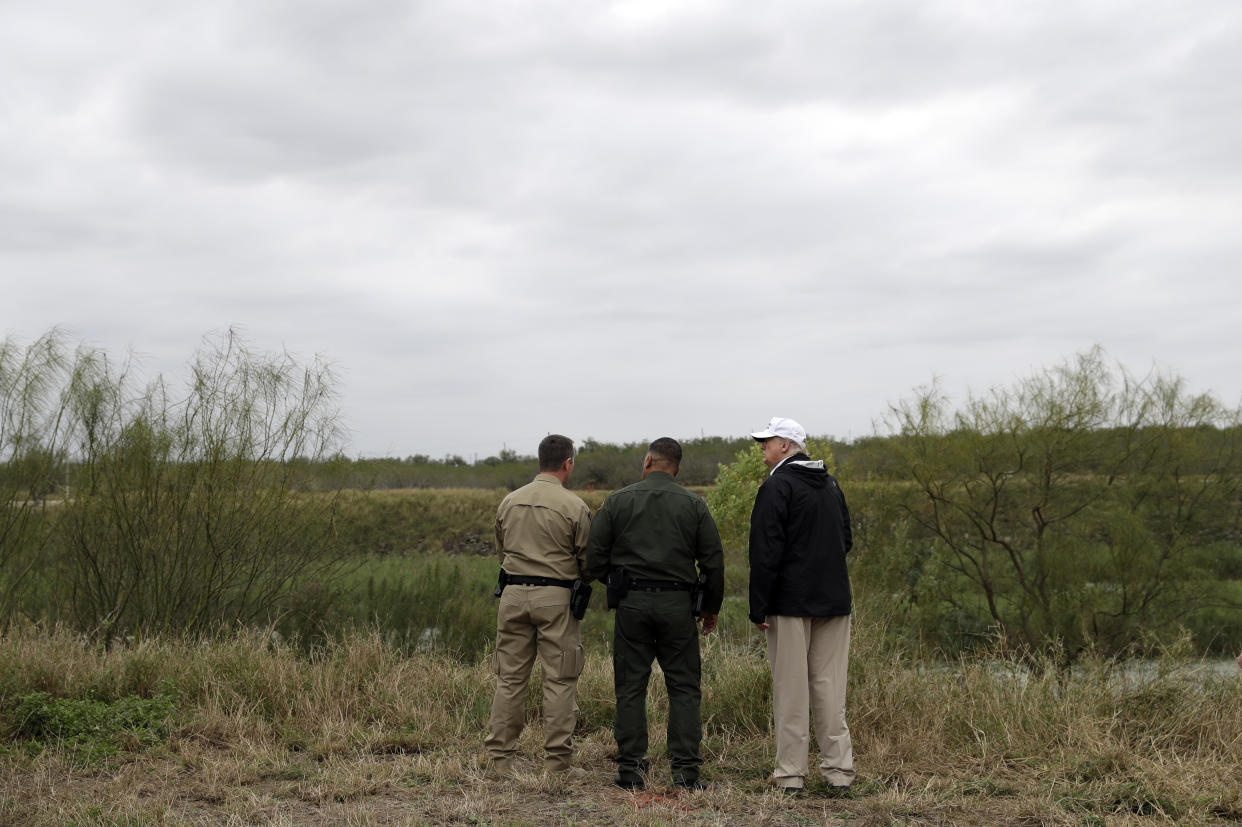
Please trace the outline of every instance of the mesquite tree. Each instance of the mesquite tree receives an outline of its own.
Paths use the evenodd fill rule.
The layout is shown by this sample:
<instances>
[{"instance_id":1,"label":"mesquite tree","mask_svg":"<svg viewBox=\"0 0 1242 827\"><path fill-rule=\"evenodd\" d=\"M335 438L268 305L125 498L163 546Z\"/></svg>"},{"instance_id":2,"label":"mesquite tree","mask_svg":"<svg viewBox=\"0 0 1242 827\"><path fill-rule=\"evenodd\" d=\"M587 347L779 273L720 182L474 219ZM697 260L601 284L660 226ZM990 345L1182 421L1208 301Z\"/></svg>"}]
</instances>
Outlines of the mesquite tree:
<instances>
[{"instance_id":1,"label":"mesquite tree","mask_svg":"<svg viewBox=\"0 0 1242 827\"><path fill-rule=\"evenodd\" d=\"M115 364L101 353L83 353L74 365L70 397L75 430L74 495L64 506L58 524L61 577L69 592L66 610L78 626L108 641L118 634L206 630L223 624L274 619L295 584L320 575L336 563L331 536L332 498L295 492L297 470L331 450L338 438L331 371L320 361L304 367L289 355L252 352L233 330L207 342L194 359L184 388L159 378L137 390L127 364Z\"/></svg>"},{"instance_id":2,"label":"mesquite tree","mask_svg":"<svg viewBox=\"0 0 1242 827\"><path fill-rule=\"evenodd\" d=\"M937 386L927 388L892 409L889 421L911 488L906 507L924 548L915 568L919 576L918 599L937 602L965 624L982 621L1018 652L1058 651L1066 662L1086 646L1116 653L1146 634L1173 630L1180 615L1222 596L1212 585L1212 559L1238 554L1242 458L1242 416L1207 394L1190 395L1180 377L1154 372L1142 378L1110 366L1098 347L1060 366L970 399L955 411Z\"/></svg>"},{"instance_id":3,"label":"mesquite tree","mask_svg":"<svg viewBox=\"0 0 1242 827\"><path fill-rule=\"evenodd\" d=\"M0 623L6 623L21 602L22 594L31 574L47 563L51 524L47 514L47 496L57 490L64 471L65 446L70 430L66 412L65 386L73 359L62 334L54 329L25 347L10 337L0 343Z\"/></svg>"}]
</instances>

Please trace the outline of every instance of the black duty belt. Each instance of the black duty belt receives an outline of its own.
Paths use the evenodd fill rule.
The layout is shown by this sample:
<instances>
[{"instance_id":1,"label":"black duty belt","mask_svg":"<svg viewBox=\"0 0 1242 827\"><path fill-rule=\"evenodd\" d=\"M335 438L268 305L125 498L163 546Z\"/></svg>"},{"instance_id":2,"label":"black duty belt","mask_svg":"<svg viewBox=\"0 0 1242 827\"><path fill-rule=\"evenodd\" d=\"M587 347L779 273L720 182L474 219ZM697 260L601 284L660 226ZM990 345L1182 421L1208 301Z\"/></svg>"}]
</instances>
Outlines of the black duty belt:
<instances>
[{"instance_id":1,"label":"black duty belt","mask_svg":"<svg viewBox=\"0 0 1242 827\"><path fill-rule=\"evenodd\" d=\"M527 576L506 574L506 583L510 585L553 586L568 588L572 588L574 580L570 579L559 579L536 576Z\"/></svg>"},{"instance_id":2,"label":"black duty belt","mask_svg":"<svg viewBox=\"0 0 1242 827\"><path fill-rule=\"evenodd\" d=\"M693 584L677 581L654 580L638 579L632 579L628 581L628 585L631 590L648 591L690 591Z\"/></svg>"}]
</instances>

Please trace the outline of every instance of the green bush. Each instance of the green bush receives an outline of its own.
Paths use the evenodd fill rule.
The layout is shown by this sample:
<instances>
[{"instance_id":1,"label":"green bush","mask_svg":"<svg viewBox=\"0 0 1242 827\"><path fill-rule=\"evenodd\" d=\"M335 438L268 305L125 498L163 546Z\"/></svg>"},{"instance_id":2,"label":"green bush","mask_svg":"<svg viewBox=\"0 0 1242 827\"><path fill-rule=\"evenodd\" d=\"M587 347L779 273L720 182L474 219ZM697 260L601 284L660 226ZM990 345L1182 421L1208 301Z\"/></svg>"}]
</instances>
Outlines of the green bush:
<instances>
[{"instance_id":1,"label":"green bush","mask_svg":"<svg viewBox=\"0 0 1242 827\"><path fill-rule=\"evenodd\" d=\"M48 565L51 522L47 518L47 498L57 492L66 472L66 456L73 435L63 388L71 381L72 360L66 340L58 331L52 331L25 347L8 338L0 342L0 629L14 613L27 604L31 580Z\"/></svg>"},{"instance_id":2,"label":"green bush","mask_svg":"<svg viewBox=\"0 0 1242 827\"><path fill-rule=\"evenodd\" d=\"M894 408L890 422L902 473L917 494L903 502L912 536L923 555L913 599L937 606L941 618L955 617L963 630L992 630L1017 654L1056 650L1069 662L1085 650L1122 653L1151 629L1174 637L1186 615L1227 604L1221 575L1233 570L1234 553L1213 573L1199 551L1218 542L1237 547L1242 499L1242 411L1226 408L1211 396L1189 394L1178 377L1154 374L1140 379L1110 367L1098 348L1064 364L966 401L955 410L935 386Z\"/></svg>"},{"instance_id":3,"label":"green bush","mask_svg":"<svg viewBox=\"0 0 1242 827\"><path fill-rule=\"evenodd\" d=\"M89 698L57 698L46 692L34 692L21 696L12 714L14 737L26 739L45 748L54 747L68 751L77 758L91 762L114 755L121 751L147 748L162 742L168 735L170 723L177 710L176 696L166 690L152 697L125 696L112 701Z\"/></svg>"},{"instance_id":4,"label":"green bush","mask_svg":"<svg viewBox=\"0 0 1242 827\"><path fill-rule=\"evenodd\" d=\"M57 614L107 641L119 635L206 630L240 622L266 622L279 611L297 582L323 576L334 568L331 501L312 501L294 492L297 468L293 458L321 456L336 437L331 374L321 363L305 369L286 354L272 356L254 353L231 331L196 354L185 390L173 390L160 378L139 390L126 373L99 354L80 353L68 391L80 458L74 465L74 495L59 508L53 539L59 577L70 598Z\"/></svg>"}]
</instances>

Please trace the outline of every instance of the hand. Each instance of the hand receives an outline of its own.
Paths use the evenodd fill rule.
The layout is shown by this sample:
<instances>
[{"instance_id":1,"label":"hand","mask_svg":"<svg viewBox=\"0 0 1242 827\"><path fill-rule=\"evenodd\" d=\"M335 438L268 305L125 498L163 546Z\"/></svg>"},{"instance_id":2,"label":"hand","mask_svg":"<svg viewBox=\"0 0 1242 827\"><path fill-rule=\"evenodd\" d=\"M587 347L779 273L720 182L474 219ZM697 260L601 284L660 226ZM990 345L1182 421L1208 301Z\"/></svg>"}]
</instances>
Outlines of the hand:
<instances>
[{"instance_id":1,"label":"hand","mask_svg":"<svg viewBox=\"0 0 1242 827\"><path fill-rule=\"evenodd\" d=\"M1237 661L1239 668L1242 669L1242 654L1239 654Z\"/></svg>"},{"instance_id":2,"label":"hand","mask_svg":"<svg viewBox=\"0 0 1242 827\"><path fill-rule=\"evenodd\" d=\"M756 628L760 631L766 632L770 628L770 624L765 621L765 622L755 624Z\"/></svg>"},{"instance_id":3,"label":"hand","mask_svg":"<svg viewBox=\"0 0 1242 827\"><path fill-rule=\"evenodd\" d=\"M702 624L702 634L707 635L717 628L718 624L718 615L714 614L708 614L704 613L699 617Z\"/></svg>"}]
</instances>

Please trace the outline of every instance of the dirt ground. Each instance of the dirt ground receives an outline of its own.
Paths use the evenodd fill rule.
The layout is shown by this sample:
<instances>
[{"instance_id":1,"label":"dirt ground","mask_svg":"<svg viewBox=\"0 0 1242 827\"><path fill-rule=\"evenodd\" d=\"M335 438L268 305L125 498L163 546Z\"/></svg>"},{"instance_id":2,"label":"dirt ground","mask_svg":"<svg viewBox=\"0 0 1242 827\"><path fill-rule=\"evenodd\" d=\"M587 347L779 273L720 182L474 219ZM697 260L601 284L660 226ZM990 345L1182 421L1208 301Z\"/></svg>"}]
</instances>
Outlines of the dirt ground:
<instances>
[{"instance_id":1,"label":"dirt ground","mask_svg":"<svg viewBox=\"0 0 1242 827\"><path fill-rule=\"evenodd\" d=\"M567 825L1017 825L1170 823L1158 814L1097 816L1066 809L1043 793L1025 794L1006 789L974 789L953 780L912 772L881 779L860 778L851 799L833 798L823 785L811 784L801 797L789 798L762 779L730 777L705 767L712 786L700 793L671 789L658 761L648 790L628 793L612 785L613 764L596 749L583 756L584 778L548 777L531 761L506 778L486 773L477 757L461 754L314 756L263 749L241 750L185 743L151 753L134 755L92 768L79 767L50 753L32 760L6 762L0 804L0 825L418 825L422 824Z\"/></svg>"}]
</instances>

